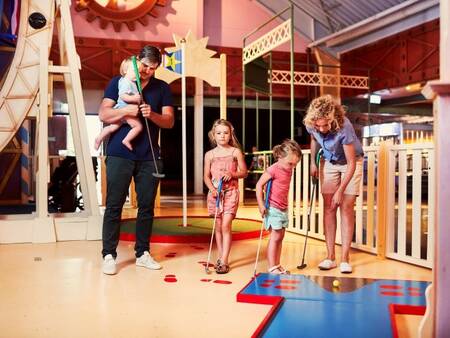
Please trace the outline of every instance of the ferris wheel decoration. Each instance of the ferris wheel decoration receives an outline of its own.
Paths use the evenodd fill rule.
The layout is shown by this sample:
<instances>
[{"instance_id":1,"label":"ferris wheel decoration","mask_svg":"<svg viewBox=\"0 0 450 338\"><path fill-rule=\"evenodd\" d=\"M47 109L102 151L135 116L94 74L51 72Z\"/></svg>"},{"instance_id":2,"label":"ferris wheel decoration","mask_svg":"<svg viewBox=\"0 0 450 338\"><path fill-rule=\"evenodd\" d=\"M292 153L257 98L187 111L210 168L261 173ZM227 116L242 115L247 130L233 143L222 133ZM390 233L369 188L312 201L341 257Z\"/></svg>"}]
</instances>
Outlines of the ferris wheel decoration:
<instances>
[{"instance_id":1,"label":"ferris wheel decoration","mask_svg":"<svg viewBox=\"0 0 450 338\"><path fill-rule=\"evenodd\" d=\"M147 26L149 22L149 16L156 18L158 14L157 6L163 7L166 3L166 0L77 0L76 2L75 9L80 12L83 11L87 11L86 18L87 22L91 22L98 18L100 22L100 27L103 29L107 28L109 22L111 22L116 32L120 32L123 23L126 25L130 31L134 31L136 27L136 21L141 23L143 26Z\"/></svg>"}]
</instances>

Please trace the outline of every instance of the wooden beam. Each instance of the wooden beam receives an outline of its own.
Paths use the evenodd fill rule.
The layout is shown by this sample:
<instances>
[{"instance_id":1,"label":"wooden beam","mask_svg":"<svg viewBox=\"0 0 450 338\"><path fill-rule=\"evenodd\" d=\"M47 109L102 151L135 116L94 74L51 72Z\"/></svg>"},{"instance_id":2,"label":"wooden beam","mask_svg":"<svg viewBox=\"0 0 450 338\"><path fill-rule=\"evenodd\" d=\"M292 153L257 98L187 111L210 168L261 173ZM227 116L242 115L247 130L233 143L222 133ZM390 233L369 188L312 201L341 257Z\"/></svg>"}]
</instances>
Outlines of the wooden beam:
<instances>
[{"instance_id":1,"label":"wooden beam","mask_svg":"<svg viewBox=\"0 0 450 338\"><path fill-rule=\"evenodd\" d=\"M319 65L319 73L324 74L332 74L340 78L340 64L339 60L332 56L324 52L318 48L314 48L313 50ZM341 99L340 96L340 81L339 79L337 87L320 86L320 95L330 94L336 98L339 103Z\"/></svg>"},{"instance_id":2,"label":"wooden beam","mask_svg":"<svg viewBox=\"0 0 450 338\"><path fill-rule=\"evenodd\" d=\"M439 4L439 0L409 0L357 23L335 33L318 40L310 44L309 47L312 48L317 47L324 44L328 47L334 47L342 44L348 41L380 29L390 24L398 21L404 18L420 12Z\"/></svg>"},{"instance_id":3,"label":"wooden beam","mask_svg":"<svg viewBox=\"0 0 450 338\"><path fill-rule=\"evenodd\" d=\"M434 127L436 182L436 201L435 205L436 221L434 233L435 245L432 289L427 292L427 303L430 309L419 327L421 337L446 337L450 331L450 288L450 256L448 252L448 243L450 243L450 228L447 223L450 218L450 209L447 204L450 199L450 190L447 185L450 180L450 173L448 169L450 165L450 139L447 134L450 129L450 86L450 60L448 56L450 49L450 0L440 0L440 7L440 82L429 82L425 87L423 93L428 99L435 97L434 104Z\"/></svg>"}]
</instances>

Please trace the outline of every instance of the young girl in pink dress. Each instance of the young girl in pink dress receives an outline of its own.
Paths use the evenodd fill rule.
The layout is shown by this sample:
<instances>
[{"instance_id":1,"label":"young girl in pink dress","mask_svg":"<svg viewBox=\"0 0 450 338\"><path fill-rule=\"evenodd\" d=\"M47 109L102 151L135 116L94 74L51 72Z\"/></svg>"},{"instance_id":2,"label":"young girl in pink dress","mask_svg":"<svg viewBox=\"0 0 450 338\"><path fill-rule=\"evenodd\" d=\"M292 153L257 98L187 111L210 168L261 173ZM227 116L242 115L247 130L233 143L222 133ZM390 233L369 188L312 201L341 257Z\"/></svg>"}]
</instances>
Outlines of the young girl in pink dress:
<instances>
[{"instance_id":1,"label":"young girl in pink dress","mask_svg":"<svg viewBox=\"0 0 450 338\"><path fill-rule=\"evenodd\" d=\"M231 247L232 238L231 229L232 222L236 215L239 201L238 179L247 177L247 169L243 154L240 149L240 145L234 133L234 129L230 122L220 119L215 121L211 129L208 134L209 140L214 148L209 151L205 154L204 165L204 181L209 190L207 201L208 211L209 215L214 216L216 209L216 204L217 190L220 179L222 179L222 190L220 198L220 204L216 220L215 237L218 250L218 258L215 267L216 272L220 274L228 273L230 269L228 260Z\"/></svg>"},{"instance_id":2,"label":"young girl in pink dress","mask_svg":"<svg viewBox=\"0 0 450 338\"><path fill-rule=\"evenodd\" d=\"M286 274L290 273L281 266L280 261L282 246L282 242L285 233L285 229L288 225L288 197L290 184L293 170L301 158L301 149L297 142L288 139L273 148L273 156L277 161L264 172L256 184L256 194L259 210L262 216L266 218L265 223L266 230L270 230L270 237L267 250L267 255L269 267L268 272L274 274ZM271 192L269 196L269 207L267 210L264 204L263 192L263 188L269 180L272 180Z\"/></svg>"}]
</instances>

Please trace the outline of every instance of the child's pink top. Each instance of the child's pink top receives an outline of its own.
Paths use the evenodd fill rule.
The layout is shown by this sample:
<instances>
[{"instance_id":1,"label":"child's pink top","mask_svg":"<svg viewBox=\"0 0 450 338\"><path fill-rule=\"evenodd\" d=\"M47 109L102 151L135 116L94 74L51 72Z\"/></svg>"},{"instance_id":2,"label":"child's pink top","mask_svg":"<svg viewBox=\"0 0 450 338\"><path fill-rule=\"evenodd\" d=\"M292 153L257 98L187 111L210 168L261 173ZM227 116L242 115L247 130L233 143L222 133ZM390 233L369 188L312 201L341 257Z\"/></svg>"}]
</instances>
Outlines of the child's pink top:
<instances>
[{"instance_id":1,"label":"child's pink top","mask_svg":"<svg viewBox=\"0 0 450 338\"><path fill-rule=\"evenodd\" d=\"M283 211L288 208L288 196L291 178L292 176L292 170L281 167L277 161L267 169L268 174L272 177L272 185L270 194L269 198L269 202L270 206L274 207Z\"/></svg>"},{"instance_id":2,"label":"child's pink top","mask_svg":"<svg viewBox=\"0 0 450 338\"><path fill-rule=\"evenodd\" d=\"M220 179L224 174L226 172L237 173L238 164L237 159L234 155L234 150L230 155L217 157L215 156L214 151L212 152L213 156L211 163L211 173L213 184L217 189L218 183ZM223 183L222 189L238 188L238 179L234 178L226 182Z\"/></svg>"}]
</instances>

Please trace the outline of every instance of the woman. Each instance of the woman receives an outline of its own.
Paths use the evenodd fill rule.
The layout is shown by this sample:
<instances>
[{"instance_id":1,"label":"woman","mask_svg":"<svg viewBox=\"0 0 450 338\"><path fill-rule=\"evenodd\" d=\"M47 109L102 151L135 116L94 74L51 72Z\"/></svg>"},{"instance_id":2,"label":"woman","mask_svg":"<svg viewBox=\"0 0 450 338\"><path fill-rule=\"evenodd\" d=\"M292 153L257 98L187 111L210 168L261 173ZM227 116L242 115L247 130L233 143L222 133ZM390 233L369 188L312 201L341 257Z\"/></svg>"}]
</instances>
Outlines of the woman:
<instances>
[{"instance_id":1,"label":"woman","mask_svg":"<svg viewBox=\"0 0 450 338\"><path fill-rule=\"evenodd\" d=\"M311 154L314 159L319 149L323 148L322 163L320 172L321 182L321 190L324 201L324 222L327 256L319 265L319 269L328 270L337 267L335 259L336 216L337 208L340 207L341 219L342 249L340 268L341 273L352 273L352 268L349 257L354 228L354 207L356 198L359 193L362 174L363 154L362 146L356 135L352 124L345 116L345 109L330 95L324 95L313 100L308 109L304 121L307 130L311 136ZM315 161L311 161L310 171L312 176L318 177L318 169Z\"/></svg>"}]
</instances>

